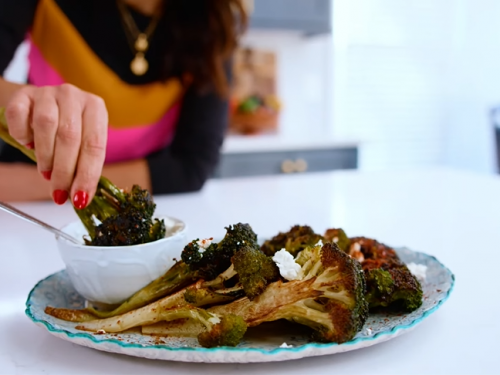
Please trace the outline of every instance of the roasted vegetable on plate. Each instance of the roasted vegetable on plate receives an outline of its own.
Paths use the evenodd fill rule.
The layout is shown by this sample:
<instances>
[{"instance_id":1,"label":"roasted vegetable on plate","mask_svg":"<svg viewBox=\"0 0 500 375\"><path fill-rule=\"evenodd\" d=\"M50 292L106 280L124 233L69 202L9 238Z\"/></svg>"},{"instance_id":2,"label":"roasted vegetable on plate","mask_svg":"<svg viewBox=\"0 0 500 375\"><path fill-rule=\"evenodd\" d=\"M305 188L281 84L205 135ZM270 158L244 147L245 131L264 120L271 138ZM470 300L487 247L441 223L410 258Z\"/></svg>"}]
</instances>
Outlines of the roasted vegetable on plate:
<instances>
[{"instance_id":1,"label":"roasted vegetable on plate","mask_svg":"<svg viewBox=\"0 0 500 375\"><path fill-rule=\"evenodd\" d=\"M194 239L184 247L181 259L164 275L138 292L114 311L99 311L95 309L71 310L48 306L44 312L57 318L77 323L76 329L98 333L116 333L138 328L144 335L197 337L199 344L206 347L235 346L243 339L246 331L263 323L278 321L287 321L310 329L312 341L342 343L352 340L363 327L371 309L380 308L403 311L417 308L422 297L419 282L399 259L392 249L373 240L347 237L341 229L331 229L321 236L306 226L293 226L289 232L281 233L259 246L256 235L248 224L237 223L226 228L226 236L220 241Z\"/></svg>"}]
</instances>

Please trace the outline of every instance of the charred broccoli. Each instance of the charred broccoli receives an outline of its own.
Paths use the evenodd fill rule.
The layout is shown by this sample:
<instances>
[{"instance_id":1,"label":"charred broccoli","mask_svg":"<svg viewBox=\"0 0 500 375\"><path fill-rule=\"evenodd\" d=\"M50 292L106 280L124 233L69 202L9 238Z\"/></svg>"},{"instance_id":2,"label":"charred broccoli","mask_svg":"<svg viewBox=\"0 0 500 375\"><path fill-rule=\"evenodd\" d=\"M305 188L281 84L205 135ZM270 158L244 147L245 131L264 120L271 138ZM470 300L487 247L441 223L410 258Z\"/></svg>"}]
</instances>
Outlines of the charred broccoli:
<instances>
[{"instance_id":1,"label":"charred broccoli","mask_svg":"<svg viewBox=\"0 0 500 375\"><path fill-rule=\"evenodd\" d=\"M410 312L418 308L422 305L423 291L420 283L403 262L399 258L395 250L375 240L361 237L351 239L350 254L360 253L363 258L361 262L365 275L367 290L366 298L369 304L370 309L378 309L383 308L395 311L406 311Z\"/></svg>"},{"instance_id":2,"label":"charred broccoli","mask_svg":"<svg viewBox=\"0 0 500 375\"><path fill-rule=\"evenodd\" d=\"M165 225L163 220L152 219L156 207L149 192L135 185L130 192L124 192L111 183L107 178L101 177L98 184L95 196L88 206L83 209L74 209L78 216L87 230L91 240L85 239L86 244L97 246L120 246L140 244L157 240L165 236ZM0 138L10 145L18 149L36 163L36 157L34 151L22 146L14 139L9 134L5 117L4 108L0 108Z\"/></svg>"},{"instance_id":3,"label":"charred broccoli","mask_svg":"<svg viewBox=\"0 0 500 375\"><path fill-rule=\"evenodd\" d=\"M239 250L232 258L234 269L238 276L239 282L242 286L246 296L251 300L254 299L262 293L270 282L277 281L280 277L279 269L271 257L266 256L261 250L250 246L246 246Z\"/></svg>"},{"instance_id":4,"label":"charred broccoli","mask_svg":"<svg viewBox=\"0 0 500 375\"><path fill-rule=\"evenodd\" d=\"M273 256L278 251L285 249L295 257L304 247L317 245L318 241L324 238L320 235L315 233L311 227L295 225L287 232L283 233L281 232L269 240L266 241L262 244L261 249L266 255Z\"/></svg>"},{"instance_id":5,"label":"charred broccoli","mask_svg":"<svg viewBox=\"0 0 500 375\"><path fill-rule=\"evenodd\" d=\"M349 252L350 240L342 228L332 228L327 230L326 231L323 237L326 242L335 242L339 247L339 248L345 252Z\"/></svg>"},{"instance_id":6,"label":"charred broccoli","mask_svg":"<svg viewBox=\"0 0 500 375\"><path fill-rule=\"evenodd\" d=\"M91 238L88 244L95 246L123 246L141 244L151 242L165 237L165 225L163 220L153 219L156 206L149 192L135 184L130 192L123 192L105 178L101 177L95 197L86 208L76 211L89 233ZM99 221L98 225L94 225L95 219Z\"/></svg>"},{"instance_id":7,"label":"charred broccoli","mask_svg":"<svg viewBox=\"0 0 500 375\"><path fill-rule=\"evenodd\" d=\"M226 233L223 239L218 243L212 243L207 247L198 240L193 241L185 247L181 255L181 259L194 271L197 271L200 277L207 280L211 280L216 277L231 266L231 259L236 252L245 246L259 248L257 241L257 236L250 225L239 223L234 225L226 227Z\"/></svg>"},{"instance_id":8,"label":"charred broccoli","mask_svg":"<svg viewBox=\"0 0 500 375\"><path fill-rule=\"evenodd\" d=\"M101 311L91 308L86 309L91 313L100 318L112 317L139 308L184 288L199 279L214 281L210 284L216 285L235 276L231 261L232 256L242 247L249 246L258 247L256 235L248 224L239 223L226 228L226 236L218 243L213 243L209 240L195 240L186 245L181 255L182 260L178 262L163 275L140 290L112 311ZM235 290L226 289L222 286L219 294L231 295L232 299L244 295L243 288L238 286Z\"/></svg>"},{"instance_id":9,"label":"charred broccoli","mask_svg":"<svg viewBox=\"0 0 500 375\"><path fill-rule=\"evenodd\" d=\"M351 340L363 326L367 318L368 308L365 298L365 280L360 264L342 251L333 242L320 245L307 247L299 255L296 260L301 266L301 279L287 282L277 281L269 284L263 293L253 301L246 297L225 305L210 307L208 311L221 315L234 314L242 317L249 327L256 326L264 322L286 319L312 328L314 340L341 343Z\"/></svg>"},{"instance_id":10,"label":"charred broccoli","mask_svg":"<svg viewBox=\"0 0 500 375\"><path fill-rule=\"evenodd\" d=\"M223 295L235 299L239 297L246 296L252 300L262 293L270 282L278 280L280 276L278 268L272 259L264 254L260 249L249 246L243 246L234 253L230 260L231 264L228 268L212 280L202 284L202 288L196 289L188 288L185 295L186 300L190 303L200 306L201 301L205 298L206 293L214 293L218 295Z\"/></svg>"},{"instance_id":11,"label":"charred broccoli","mask_svg":"<svg viewBox=\"0 0 500 375\"><path fill-rule=\"evenodd\" d=\"M422 305L423 292L420 284L416 278L404 264L388 266L386 265L381 268L369 269L365 270L365 275L367 286L367 291L366 298L371 309L375 309L379 307L387 307L391 310L400 311L400 310L410 312L415 310Z\"/></svg>"}]
</instances>

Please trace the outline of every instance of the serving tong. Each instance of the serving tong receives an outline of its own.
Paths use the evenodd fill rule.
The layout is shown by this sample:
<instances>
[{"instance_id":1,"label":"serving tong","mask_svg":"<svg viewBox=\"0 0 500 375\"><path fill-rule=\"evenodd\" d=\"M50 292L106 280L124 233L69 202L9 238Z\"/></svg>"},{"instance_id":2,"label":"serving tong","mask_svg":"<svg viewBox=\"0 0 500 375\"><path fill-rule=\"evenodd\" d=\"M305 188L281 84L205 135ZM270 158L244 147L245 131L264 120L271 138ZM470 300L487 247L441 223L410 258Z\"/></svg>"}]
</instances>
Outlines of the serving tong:
<instances>
[{"instance_id":1,"label":"serving tong","mask_svg":"<svg viewBox=\"0 0 500 375\"><path fill-rule=\"evenodd\" d=\"M72 236L44 222L26 213L7 203L0 201L0 209L1 209L17 217L34 224L42 228L51 232L57 236L55 237L61 237L73 243L81 245L83 243Z\"/></svg>"}]
</instances>

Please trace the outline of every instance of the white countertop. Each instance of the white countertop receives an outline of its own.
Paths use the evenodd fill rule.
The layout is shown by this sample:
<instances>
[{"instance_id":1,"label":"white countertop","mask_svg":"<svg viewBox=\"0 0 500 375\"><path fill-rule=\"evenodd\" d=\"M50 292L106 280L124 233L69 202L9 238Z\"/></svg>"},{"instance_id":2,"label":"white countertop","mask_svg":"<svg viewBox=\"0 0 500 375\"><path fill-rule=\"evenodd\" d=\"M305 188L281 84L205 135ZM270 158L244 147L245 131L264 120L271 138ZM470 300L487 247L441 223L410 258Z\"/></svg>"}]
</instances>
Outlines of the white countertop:
<instances>
[{"instance_id":1,"label":"white countertop","mask_svg":"<svg viewBox=\"0 0 500 375\"><path fill-rule=\"evenodd\" d=\"M394 246L402 245L434 255L456 274L456 286L447 302L413 331L382 344L348 353L278 363L213 365L155 361L96 351L57 339L33 324L24 314L24 303L31 288L41 279L63 268L52 236L27 223L0 212L0 250L3 260L0 265L0 374L264 374L499 374L497 338L500 334L498 286L498 270L500 257L500 177L437 169L408 172L383 172L363 173L355 171L210 181L201 193L187 194L157 198L158 210L183 219L188 223L193 237L223 236L223 227L240 221L250 223L258 234L266 238L297 223L309 224L318 232L332 226L344 227L350 236L363 235L373 237ZM57 226L77 218L70 206L58 207L50 203L16 204L28 212Z\"/></svg>"}]
</instances>

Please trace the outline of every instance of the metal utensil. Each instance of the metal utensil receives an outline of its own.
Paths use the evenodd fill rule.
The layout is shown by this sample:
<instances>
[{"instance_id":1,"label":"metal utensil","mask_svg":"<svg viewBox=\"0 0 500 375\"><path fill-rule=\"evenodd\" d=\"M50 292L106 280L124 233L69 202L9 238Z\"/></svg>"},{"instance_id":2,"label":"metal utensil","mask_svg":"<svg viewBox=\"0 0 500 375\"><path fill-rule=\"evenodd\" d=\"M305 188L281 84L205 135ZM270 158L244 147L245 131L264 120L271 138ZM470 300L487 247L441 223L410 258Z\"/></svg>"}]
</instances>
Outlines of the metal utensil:
<instances>
[{"instance_id":1,"label":"metal utensil","mask_svg":"<svg viewBox=\"0 0 500 375\"><path fill-rule=\"evenodd\" d=\"M4 202L0 201L0 209L1 209L18 217L41 227L44 229L56 234L56 236L61 237L76 244L82 245L82 242L52 226L44 222L39 220L24 212Z\"/></svg>"}]
</instances>

